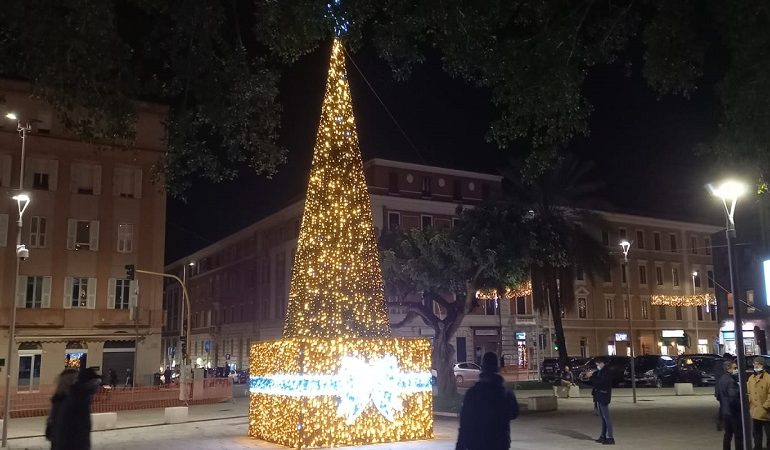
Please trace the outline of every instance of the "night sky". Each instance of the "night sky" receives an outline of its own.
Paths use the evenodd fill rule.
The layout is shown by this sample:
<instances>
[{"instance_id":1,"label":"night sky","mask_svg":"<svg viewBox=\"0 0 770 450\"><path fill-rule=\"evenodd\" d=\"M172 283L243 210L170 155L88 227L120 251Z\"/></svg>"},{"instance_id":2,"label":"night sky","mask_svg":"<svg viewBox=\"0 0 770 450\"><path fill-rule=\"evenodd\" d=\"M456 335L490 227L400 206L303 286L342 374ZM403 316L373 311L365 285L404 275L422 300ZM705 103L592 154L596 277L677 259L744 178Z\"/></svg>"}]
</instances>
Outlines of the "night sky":
<instances>
[{"instance_id":1,"label":"night sky","mask_svg":"<svg viewBox=\"0 0 770 450\"><path fill-rule=\"evenodd\" d=\"M697 154L696 145L709 142L717 132L718 110L713 83L707 83L689 99L667 96L659 99L646 87L637 67L629 77L620 65L593 68L585 85L586 95L595 108L590 121L590 135L575 139L568 149L581 159L595 162L597 167L593 176L606 184L604 196L615 210L670 218L720 223L720 209L703 187L722 175L715 161ZM502 150L484 140L494 114L486 93L451 79L442 72L437 61L430 61L416 69L408 82L394 81L388 68L373 52L366 49L353 55L356 62L415 146L410 145L350 62L348 68L364 161L375 157L494 173L512 156L523 156L521 149ZM280 87L283 111L281 143L289 150L288 160L271 181L244 171L238 181L217 185L198 182L190 192L186 203L168 199L166 260L170 262L209 244L266 216L303 195L319 118L330 46L324 46L317 51L301 59L286 71Z\"/></svg>"}]
</instances>

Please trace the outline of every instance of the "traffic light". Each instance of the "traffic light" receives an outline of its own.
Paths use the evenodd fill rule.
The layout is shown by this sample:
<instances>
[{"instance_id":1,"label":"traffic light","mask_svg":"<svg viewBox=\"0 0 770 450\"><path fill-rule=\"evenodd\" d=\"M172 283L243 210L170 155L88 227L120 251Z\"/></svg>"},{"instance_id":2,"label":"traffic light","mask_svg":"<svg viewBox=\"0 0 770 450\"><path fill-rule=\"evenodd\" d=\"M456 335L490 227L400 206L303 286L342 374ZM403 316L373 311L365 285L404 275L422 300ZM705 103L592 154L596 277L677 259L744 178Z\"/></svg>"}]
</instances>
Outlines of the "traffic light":
<instances>
[{"instance_id":1,"label":"traffic light","mask_svg":"<svg viewBox=\"0 0 770 450\"><path fill-rule=\"evenodd\" d=\"M127 265L125 265L127 279L132 280L136 279L135 278L135 265L131 264Z\"/></svg>"}]
</instances>

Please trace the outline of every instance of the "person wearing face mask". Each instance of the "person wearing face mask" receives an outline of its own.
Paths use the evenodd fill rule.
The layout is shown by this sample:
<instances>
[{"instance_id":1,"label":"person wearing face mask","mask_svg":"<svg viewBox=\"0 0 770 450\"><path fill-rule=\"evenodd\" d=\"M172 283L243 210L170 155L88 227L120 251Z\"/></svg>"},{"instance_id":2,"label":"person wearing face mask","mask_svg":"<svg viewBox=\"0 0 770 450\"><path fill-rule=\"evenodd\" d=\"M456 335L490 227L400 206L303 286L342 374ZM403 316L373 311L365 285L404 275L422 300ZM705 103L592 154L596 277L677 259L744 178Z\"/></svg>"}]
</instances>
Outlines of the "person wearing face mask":
<instances>
[{"instance_id":1,"label":"person wearing face mask","mask_svg":"<svg viewBox=\"0 0 770 450\"><path fill-rule=\"evenodd\" d=\"M748 379L747 385L750 414L752 421L752 425L754 445L754 449L762 449L763 437L763 433L768 439L768 447L770 447L770 374L765 372L764 361L760 356L754 359L754 373Z\"/></svg>"},{"instance_id":2,"label":"person wearing face mask","mask_svg":"<svg viewBox=\"0 0 770 450\"><path fill-rule=\"evenodd\" d=\"M743 442L741 420L741 414L740 397L737 377L738 373L737 362L730 360L724 363L725 373L723 373L717 383L715 390L715 395L720 404L720 415L722 419L724 432L723 443L723 450L731 450L731 442L734 438L736 450L743 450Z\"/></svg>"},{"instance_id":3,"label":"person wearing face mask","mask_svg":"<svg viewBox=\"0 0 770 450\"><path fill-rule=\"evenodd\" d=\"M598 357L595 361L597 369L590 377L590 381L593 388L592 393L594 402L599 415L602 421L602 428L600 437L595 441L604 445L614 445L615 443L613 431L613 427L609 412L609 405L611 400L612 382L612 375L606 367L607 359L603 357Z\"/></svg>"}]
</instances>

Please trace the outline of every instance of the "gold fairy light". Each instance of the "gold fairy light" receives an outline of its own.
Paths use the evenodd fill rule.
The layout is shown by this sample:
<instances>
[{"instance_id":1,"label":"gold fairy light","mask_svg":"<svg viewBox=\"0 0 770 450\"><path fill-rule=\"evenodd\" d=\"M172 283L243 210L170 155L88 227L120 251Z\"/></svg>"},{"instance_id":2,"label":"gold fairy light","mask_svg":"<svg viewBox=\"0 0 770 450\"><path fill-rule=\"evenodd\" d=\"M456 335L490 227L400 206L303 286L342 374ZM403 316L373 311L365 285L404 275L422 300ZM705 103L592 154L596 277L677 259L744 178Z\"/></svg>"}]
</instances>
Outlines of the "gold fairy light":
<instances>
[{"instance_id":1,"label":"gold fairy light","mask_svg":"<svg viewBox=\"0 0 770 450\"><path fill-rule=\"evenodd\" d=\"M292 276L283 339L252 344L250 351L250 378L249 435L294 448L329 447L432 438L431 344L428 339L391 338L370 199L365 181L341 42L334 40L327 83Z\"/></svg>"},{"instance_id":2,"label":"gold fairy light","mask_svg":"<svg viewBox=\"0 0 770 450\"><path fill-rule=\"evenodd\" d=\"M527 280L513 287L506 287L506 289L503 298L511 300L521 297L525 297L532 294L532 287L531 280ZM476 297L481 300L494 300L500 298L497 289L482 289L477 291Z\"/></svg>"},{"instance_id":3,"label":"gold fairy light","mask_svg":"<svg viewBox=\"0 0 770 450\"><path fill-rule=\"evenodd\" d=\"M650 301L651 305L660 306L685 307L695 307L715 304L715 299L713 295L709 293L704 294L684 295L662 295L658 294L650 296Z\"/></svg>"}]
</instances>

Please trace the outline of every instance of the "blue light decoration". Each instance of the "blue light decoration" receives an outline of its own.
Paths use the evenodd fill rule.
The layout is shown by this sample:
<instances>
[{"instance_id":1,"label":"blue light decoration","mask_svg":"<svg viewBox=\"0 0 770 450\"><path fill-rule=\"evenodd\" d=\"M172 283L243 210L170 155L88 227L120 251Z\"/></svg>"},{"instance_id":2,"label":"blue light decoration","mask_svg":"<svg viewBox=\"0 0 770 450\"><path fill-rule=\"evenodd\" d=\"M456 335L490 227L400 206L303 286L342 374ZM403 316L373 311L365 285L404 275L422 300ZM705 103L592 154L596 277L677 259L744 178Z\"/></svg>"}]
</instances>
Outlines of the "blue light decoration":
<instances>
[{"instance_id":1,"label":"blue light decoration","mask_svg":"<svg viewBox=\"0 0 770 450\"><path fill-rule=\"evenodd\" d=\"M395 413L401 411L403 406L402 395L423 392L431 392L431 372L401 372L396 357L389 355L380 358L374 358L367 361L359 358L349 357L343 358L338 372L334 374L278 374L267 376L251 376L249 382L250 393L297 397L333 396L340 398L336 414L345 418L348 425L353 424L371 402L382 416L391 422L395 421Z\"/></svg>"},{"instance_id":2,"label":"blue light decoration","mask_svg":"<svg viewBox=\"0 0 770 450\"><path fill-rule=\"evenodd\" d=\"M766 305L770 305L770 259L763 261L763 270L765 286Z\"/></svg>"},{"instance_id":3,"label":"blue light decoration","mask_svg":"<svg viewBox=\"0 0 770 450\"><path fill-rule=\"evenodd\" d=\"M349 22L344 16L341 5L341 0L331 0L327 5L327 14L334 22L334 31L336 37L340 37L344 35L348 32Z\"/></svg>"}]
</instances>

